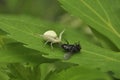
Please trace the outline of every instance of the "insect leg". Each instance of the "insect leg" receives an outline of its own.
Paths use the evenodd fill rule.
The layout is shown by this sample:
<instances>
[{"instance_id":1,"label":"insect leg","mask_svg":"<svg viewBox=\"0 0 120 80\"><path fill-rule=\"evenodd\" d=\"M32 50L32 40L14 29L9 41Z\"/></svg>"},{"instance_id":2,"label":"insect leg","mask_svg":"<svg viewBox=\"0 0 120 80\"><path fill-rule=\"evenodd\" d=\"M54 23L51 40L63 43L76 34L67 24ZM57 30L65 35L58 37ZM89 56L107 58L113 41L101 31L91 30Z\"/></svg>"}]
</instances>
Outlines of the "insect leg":
<instances>
[{"instance_id":1,"label":"insect leg","mask_svg":"<svg viewBox=\"0 0 120 80\"><path fill-rule=\"evenodd\" d=\"M70 43L66 40L64 40L67 42L68 45Z\"/></svg>"}]
</instances>

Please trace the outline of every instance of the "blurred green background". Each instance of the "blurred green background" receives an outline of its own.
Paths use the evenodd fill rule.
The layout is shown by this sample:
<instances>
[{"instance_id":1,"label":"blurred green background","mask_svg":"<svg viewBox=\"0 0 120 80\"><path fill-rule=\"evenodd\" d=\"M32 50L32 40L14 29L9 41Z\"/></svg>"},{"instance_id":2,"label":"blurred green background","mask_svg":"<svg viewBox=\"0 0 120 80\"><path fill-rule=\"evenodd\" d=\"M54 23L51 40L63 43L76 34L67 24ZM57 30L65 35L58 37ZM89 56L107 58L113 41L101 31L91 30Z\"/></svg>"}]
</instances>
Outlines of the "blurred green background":
<instances>
[{"instance_id":1,"label":"blurred green background","mask_svg":"<svg viewBox=\"0 0 120 80\"><path fill-rule=\"evenodd\" d=\"M90 42L94 43L96 45L100 45L98 46L103 47L102 44L105 41L101 42L103 41L100 42L100 39L95 36L92 31L93 31L98 34L93 28L91 32L91 30L88 26L88 25L83 22L82 20L75 17L66 12L61 6L61 4L57 1L59 0L0 0L0 14L5 14L16 15L20 16L18 15L26 15L32 17L37 18L43 21L48 22L54 23L58 23L65 26L72 27L76 29L76 31L83 33L85 35L84 37ZM0 30L0 48L2 48L4 44L3 40L4 38L3 34L4 34L6 33L2 33L4 32ZM107 48L109 48L109 47L105 45L103 45ZM110 49L111 47L113 51L114 50L111 46ZM8 41L10 41L9 39Z\"/></svg>"},{"instance_id":2,"label":"blurred green background","mask_svg":"<svg viewBox=\"0 0 120 80\"><path fill-rule=\"evenodd\" d=\"M53 21L59 18L57 17L64 13L63 9L59 6L59 4L57 0L0 0L0 12L6 14L18 14L16 15L21 14L25 14L30 15L43 19L47 20L51 20Z\"/></svg>"},{"instance_id":3,"label":"blurred green background","mask_svg":"<svg viewBox=\"0 0 120 80\"><path fill-rule=\"evenodd\" d=\"M85 37L90 41L93 43L98 44L96 45L100 45L97 39L93 34L88 26L81 20L73 16L68 13L62 8L60 2L59 4L58 0L0 0L0 13L3 14L21 15L25 15L34 17L39 19L45 21L56 23L62 24L67 26L77 28L75 29L82 32L84 32L82 33L86 35Z\"/></svg>"},{"instance_id":4,"label":"blurred green background","mask_svg":"<svg viewBox=\"0 0 120 80\"><path fill-rule=\"evenodd\" d=\"M80 24L81 20L77 19L74 17L72 17L64 10L63 9L60 5L60 3L56 0L0 0L0 13L3 14L7 14L22 15L26 15L33 16L37 18L40 18L42 20L46 20L50 21L63 23L69 25L74 26L78 26Z\"/></svg>"}]
</instances>

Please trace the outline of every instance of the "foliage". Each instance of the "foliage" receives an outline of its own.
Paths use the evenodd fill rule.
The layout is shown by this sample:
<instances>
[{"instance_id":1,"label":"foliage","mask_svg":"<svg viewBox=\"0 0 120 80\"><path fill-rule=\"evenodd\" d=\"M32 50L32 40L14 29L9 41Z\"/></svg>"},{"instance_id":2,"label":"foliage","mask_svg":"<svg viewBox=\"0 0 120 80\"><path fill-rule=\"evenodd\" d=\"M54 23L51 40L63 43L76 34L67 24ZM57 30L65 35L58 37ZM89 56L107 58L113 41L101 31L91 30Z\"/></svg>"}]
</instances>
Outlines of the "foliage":
<instances>
[{"instance_id":1,"label":"foliage","mask_svg":"<svg viewBox=\"0 0 120 80\"><path fill-rule=\"evenodd\" d=\"M120 1L118 0L112 1L114 0L103 0L105 1L97 0L94 1L90 0L59 0L59 1L64 9L74 16L83 20L89 27L91 29L94 36L99 44L95 44L86 38L87 37L84 33L84 31L79 30L82 28L72 28L68 26L57 23L47 22L31 16L19 15L20 16L16 15L1 14L0 17L0 63L1 61L0 70L0 78L3 80L58 80L76 80L80 79L87 80L112 80L116 78L120 79L120 68L119 70L120 64L120 44L119 39L120 41L119 14L118 16L119 9L119 5ZM52 50L50 46L51 45L44 45L44 41L42 37L39 36L48 30L55 30L58 34L64 29L65 29L65 31L62 37L62 42L65 43L65 39L69 41L72 45L73 44L79 41L82 48L80 52L74 55L68 60L64 60L63 57L65 53L62 49L61 50L60 44L53 44L54 48ZM12 5L11 9L13 9L18 0L13 0L13 4L9 4L9 6ZM4 63L6 64L1 64Z\"/></svg>"},{"instance_id":2,"label":"foliage","mask_svg":"<svg viewBox=\"0 0 120 80\"><path fill-rule=\"evenodd\" d=\"M62 71L61 72L56 74L56 72L54 75L50 76L50 79L48 80L57 80L55 79L60 80L77 80L81 79L86 80L100 80L98 79L103 80L110 80L110 79L106 74L98 72L97 70L88 69L80 67L73 67L66 70Z\"/></svg>"}]
</instances>

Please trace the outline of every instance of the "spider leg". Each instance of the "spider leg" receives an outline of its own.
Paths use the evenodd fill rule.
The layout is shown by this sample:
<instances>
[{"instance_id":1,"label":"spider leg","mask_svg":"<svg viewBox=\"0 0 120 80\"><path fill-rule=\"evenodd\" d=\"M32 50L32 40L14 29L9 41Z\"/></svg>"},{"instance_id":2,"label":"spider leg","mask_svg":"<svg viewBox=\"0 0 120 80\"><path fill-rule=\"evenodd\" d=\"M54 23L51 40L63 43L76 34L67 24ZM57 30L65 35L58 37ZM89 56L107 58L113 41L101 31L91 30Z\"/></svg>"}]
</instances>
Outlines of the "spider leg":
<instances>
[{"instance_id":1,"label":"spider leg","mask_svg":"<svg viewBox=\"0 0 120 80\"><path fill-rule=\"evenodd\" d=\"M53 43L52 42L50 44L52 49L53 49L53 45L52 47Z\"/></svg>"},{"instance_id":2,"label":"spider leg","mask_svg":"<svg viewBox=\"0 0 120 80\"><path fill-rule=\"evenodd\" d=\"M43 37L43 35L38 35L41 37Z\"/></svg>"},{"instance_id":3,"label":"spider leg","mask_svg":"<svg viewBox=\"0 0 120 80\"><path fill-rule=\"evenodd\" d=\"M48 40L43 44L46 45L49 41Z\"/></svg>"},{"instance_id":4,"label":"spider leg","mask_svg":"<svg viewBox=\"0 0 120 80\"><path fill-rule=\"evenodd\" d=\"M65 29L60 33L59 38L61 40L63 34L65 30Z\"/></svg>"}]
</instances>

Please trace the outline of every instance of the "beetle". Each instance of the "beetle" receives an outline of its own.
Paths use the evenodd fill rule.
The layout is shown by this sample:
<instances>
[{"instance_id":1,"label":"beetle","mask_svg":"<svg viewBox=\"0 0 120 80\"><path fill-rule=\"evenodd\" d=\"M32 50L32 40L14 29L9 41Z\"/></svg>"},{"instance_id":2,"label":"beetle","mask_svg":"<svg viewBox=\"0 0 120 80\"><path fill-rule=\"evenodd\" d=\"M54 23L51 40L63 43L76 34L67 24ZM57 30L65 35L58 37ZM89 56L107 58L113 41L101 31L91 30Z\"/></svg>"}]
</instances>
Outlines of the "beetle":
<instances>
[{"instance_id":1,"label":"beetle","mask_svg":"<svg viewBox=\"0 0 120 80\"><path fill-rule=\"evenodd\" d=\"M71 56L72 55L76 53L80 52L81 47L80 44L77 43L73 44L69 44L68 40L66 44L62 44L61 47L65 50L63 51L68 52L64 55L64 59L69 59Z\"/></svg>"}]
</instances>

